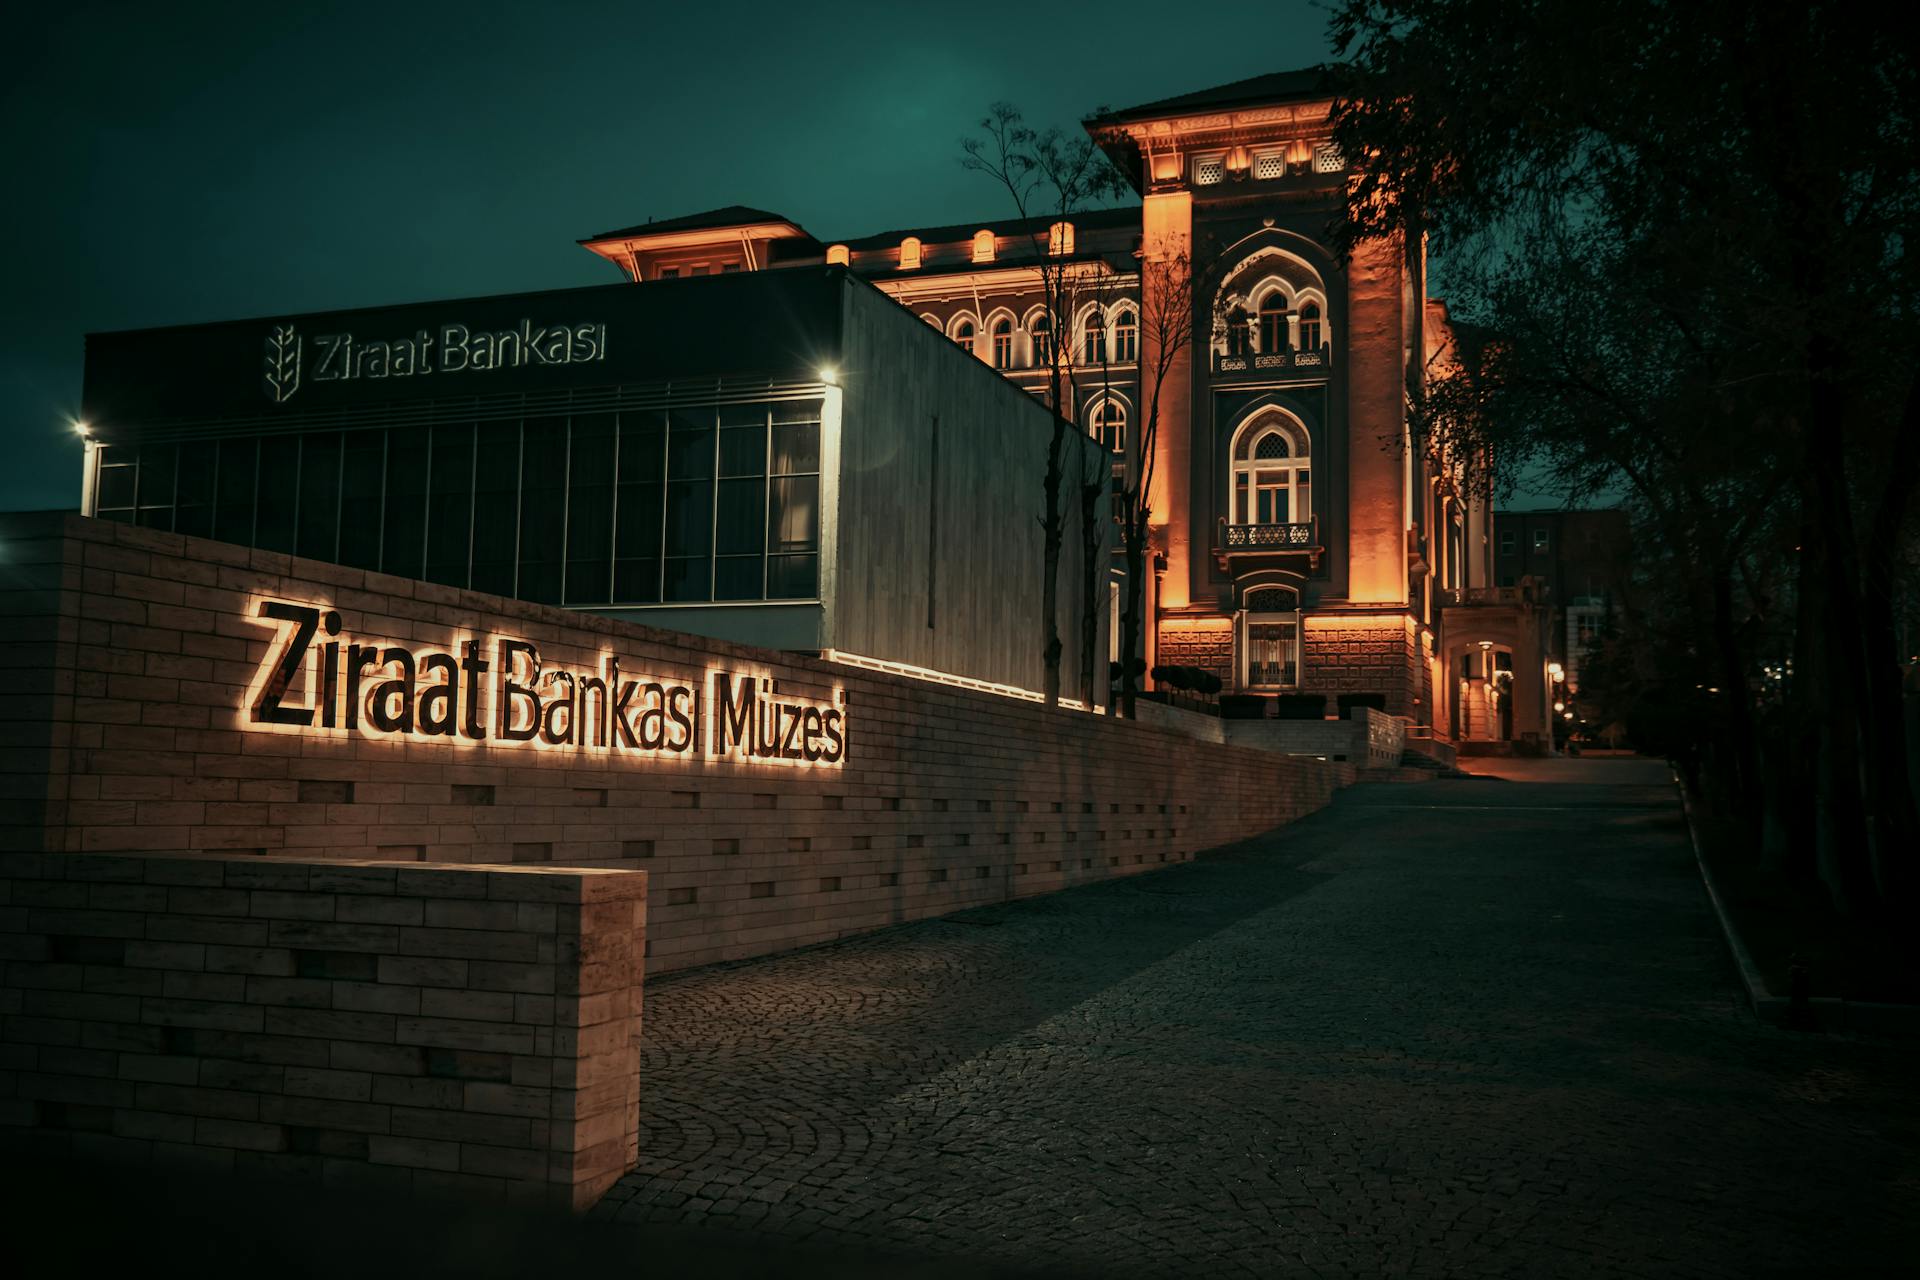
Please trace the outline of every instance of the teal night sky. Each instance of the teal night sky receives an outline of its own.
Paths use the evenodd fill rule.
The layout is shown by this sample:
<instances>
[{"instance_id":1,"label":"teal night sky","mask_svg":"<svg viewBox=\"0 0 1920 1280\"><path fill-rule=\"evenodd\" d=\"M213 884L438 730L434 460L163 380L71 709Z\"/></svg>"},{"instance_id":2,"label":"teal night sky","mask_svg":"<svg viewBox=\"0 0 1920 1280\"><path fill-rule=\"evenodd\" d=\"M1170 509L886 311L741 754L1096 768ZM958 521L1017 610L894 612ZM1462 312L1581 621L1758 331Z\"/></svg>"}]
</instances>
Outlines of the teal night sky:
<instances>
[{"instance_id":1,"label":"teal night sky","mask_svg":"<svg viewBox=\"0 0 1920 1280\"><path fill-rule=\"evenodd\" d=\"M0 354L0 509L77 506L80 450L69 424L78 407L83 332L607 282L618 276L573 241L601 230L737 203L780 211L824 238L1006 215L1006 195L958 166L958 142L994 99L1016 101L1034 122L1070 125L1098 104L1122 106L1325 59L1324 13L1309 3L1007 5L762 5L519 4L68 4L10 17L11 69L4 81L7 277Z\"/></svg>"}]
</instances>

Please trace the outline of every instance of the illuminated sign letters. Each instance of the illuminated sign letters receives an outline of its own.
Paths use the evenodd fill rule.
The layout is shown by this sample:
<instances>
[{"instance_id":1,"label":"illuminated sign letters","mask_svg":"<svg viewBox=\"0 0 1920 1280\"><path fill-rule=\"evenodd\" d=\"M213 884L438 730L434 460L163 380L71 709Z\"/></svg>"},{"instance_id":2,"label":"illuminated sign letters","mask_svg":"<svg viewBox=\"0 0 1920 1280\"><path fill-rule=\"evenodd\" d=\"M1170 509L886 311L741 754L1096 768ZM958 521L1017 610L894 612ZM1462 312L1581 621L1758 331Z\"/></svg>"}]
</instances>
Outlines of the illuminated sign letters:
<instances>
[{"instance_id":1,"label":"illuminated sign letters","mask_svg":"<svg viewBox=\"0 0 1920 1280\"><path fill-rule=\"evenodd\" d=\"M485 371L601 362L607 354L607 325L590 323L539 325L523 318L516 327L491 332L452 322L398 337L365 339L348 332L304 336L291 324L276 325L266 334L262 378L268 397L280 404L293 397L304 381L316 383L390 379L445 373Z\"/></svg>"},{"instance_id":2,"label":"illuminated sign letters","mask_svg":"<svg viewBox=\"0 0 1920 1280\"><path fill-rule=\"evenodd\" d=\"M847 724L843 695L836 690L830 703L784 694L770 676L713 669L702 681L624 671L620 657L604 652L591 670L544 663L536 645L525 640L485 633L462 637L443 649L379 643L343 634L341 613L323 605L281 600L260 600L253 618L278 634L253 679L241 711L242 728L275 732L558 749L616 756L720 760L772 765L838 768L846 760Z\"/></svg>"}]
</instances>

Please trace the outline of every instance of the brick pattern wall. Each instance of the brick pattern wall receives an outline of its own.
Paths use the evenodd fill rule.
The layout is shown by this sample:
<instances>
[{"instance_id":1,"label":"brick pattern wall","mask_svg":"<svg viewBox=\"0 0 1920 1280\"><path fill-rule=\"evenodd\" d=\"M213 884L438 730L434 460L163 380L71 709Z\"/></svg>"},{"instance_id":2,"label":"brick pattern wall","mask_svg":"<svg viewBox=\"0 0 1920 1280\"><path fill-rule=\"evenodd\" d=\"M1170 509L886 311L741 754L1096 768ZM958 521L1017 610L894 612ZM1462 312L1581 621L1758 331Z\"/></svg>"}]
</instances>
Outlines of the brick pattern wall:
<instances>
[{"instance_id":1,"label":"brick pattern wall","mask_svg":"<svg viewBox=\"0 0 1920 1280\"><path fill-rule=\"evenodd\" d=\"M631 867L651 871L654 899L646 944L654 972L772 952L910 920L1142 871L1275 827L1323 806L1349 774L1337 767L1200 741L1179 732L655 630L628 623L168 534L73 517L0 519L11 563L32 571L0 595L0 625L18 635L8 610L41 635L0 649L16 699L0 706L8 847L107 852L220 850L288 856ZM847 765L834 771L702 761L594 760L516 747L283 736L239 730L238 708L273 635L245 618L253 593L329 602L342 612L346 633L444 646L455 632L483 627L538 643L545 659L592 667L604 649L619 653L624 670L700 676L716 664L759 671L800 692L844 687L850 721Z\"/></svg>"},{"instance_id":2,"label":"brick pattern wall","mask_svg":"<svg viewBox=\"0 0 1920 1280\"><path fill-rule=\"evenodd\" d=\"M1218 676L1229 691L1235 688L1232 620L1224 619L1182 619L1175 625L1163 625L1160 630L1157 651L1159 665L1198 667Z\"/></svg>"},{"instance_id":3,"label":"brick pattern wall","mask_svg":"<svg viewBox=\"0 0 1920 1280\"><path fill-rule=\"evenodd\" d=\"M1330 711L1340 693L1369 692L1385 693L1388 712L1395 715L1413 715L1418 673L1417 635L1409 623L1396 619L1397 625L1382 625L1370 619L1344 623L1336 614L1310 618L1304 630L1305 666L1303 686L1306 691L1327 693Z\"/></svg>"},{"instance_id":4,"label":"brick pattern wall","mask_svg":"<svg viewBox=\"0 0 1920 1280\"><path fill-rule=\"evenodd\" d=\"M389 1192L450 1191L583 1209L636 1160L645 874L585 870L392 866L364 862L25 854L0 859L0 1026L0 1129L13 1143L144 1163L183 1162L240 1174L290 1174Z\"/></svg>"}]
</instances>

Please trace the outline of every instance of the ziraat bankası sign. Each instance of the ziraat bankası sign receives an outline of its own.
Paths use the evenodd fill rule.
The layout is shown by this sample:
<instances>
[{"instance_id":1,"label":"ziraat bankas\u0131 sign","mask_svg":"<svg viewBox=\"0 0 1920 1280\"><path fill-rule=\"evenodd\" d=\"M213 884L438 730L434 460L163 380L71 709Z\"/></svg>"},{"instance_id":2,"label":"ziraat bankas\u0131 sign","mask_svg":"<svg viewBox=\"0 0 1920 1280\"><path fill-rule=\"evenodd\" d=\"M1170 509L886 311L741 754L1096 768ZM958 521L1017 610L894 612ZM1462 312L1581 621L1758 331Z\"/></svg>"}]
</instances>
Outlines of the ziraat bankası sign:
<instances>
[{"instance_id":1,"label":"ziraat bankas\u0131 sign","mask_svg":"<svg viewBox=\"0 0 1920 1280\"><path fill-rule=\"evenodd\" d=\"M533 642L484 629L456 635L444 646L409 644L347 633L339 611L322 602L256 598L249 620L274 633L238 713L243 730L288 734L570 751L611 760L701 759L808 768L841 768L847 756L848 730L844 691L836 687L827 701L792 696L767 674L712 668L700 679L646 672L612 652L603 652L590 669L548 662Z\"/></svg>"}]
</instances>

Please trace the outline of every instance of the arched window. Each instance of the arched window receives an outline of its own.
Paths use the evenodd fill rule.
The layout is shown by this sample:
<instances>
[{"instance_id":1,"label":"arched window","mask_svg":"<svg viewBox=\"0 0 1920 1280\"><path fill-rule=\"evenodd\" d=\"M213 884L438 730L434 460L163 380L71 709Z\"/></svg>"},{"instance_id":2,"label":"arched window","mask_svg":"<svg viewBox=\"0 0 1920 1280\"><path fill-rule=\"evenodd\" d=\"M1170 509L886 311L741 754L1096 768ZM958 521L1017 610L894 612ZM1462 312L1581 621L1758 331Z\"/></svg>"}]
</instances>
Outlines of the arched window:
<instances>
[{"instance_id":1,"label":"arched window","mask_svg":"<svg viewBox=\"0 0 1920 1280\"><path fill-rule=\"evenodd\" d=\"M1231 356L1244 356L1248 354L1250 318L1244 308L1234 307L1226 316L1227 353Z\"/></svg>"},{"instance_id":2,"label":"arched window","mask_svg":"<svg viewBox=\"0 0 1920 1280\"><path fill-rule=\"evenodd\" d=\"M1096 403L1088 417L1089 434L1101 441L1106 450L1114 455L1124 453L1125 445L1126 411L1124 405L1111 397Z\"/></svg>"},{"instance_id":3,"label":"arched window","mask_svg":"<svg viewBox=\"0 0 1920 1280\"><path fill-rule=\"evenodd\" d=\"M1106 334L1104 318L1097 309L1089 312L1084 322L1082 345L1082 363L1090 366L1106 363Z\"/></svg>"},{"instance_id":4,"label":"arched window","mask_svg":"<svg viewBox=\"0 0 1920 1280\"><path fill-rule=\"evenodd\" d=\"M983 229L975 233L972 243L972 262L989 262L995 260L996 240L993 232L987 229Z\"/></svg>"},{"instance_id":5,"label":"arched window","mask_svg":"<svg viewBox=\"0 0 1920 1280\"><path fill-rule=\"evenodd\" d=\"M993 323L991 332L993 366L998 369L1007 369L1012 367L1013 335L1013 327L1011 319L1003 317Z\"/></svg>"},{"instance_id":6,"label":"arched window","mask_svg":"<svg viewBox=\"0 0 1920 1280\"><path fill-rule=\"evenodd\" d=\"M1299 312L1299 325L1301 349L1307 351L1318 351L1322 344L1322 328L1320 307L1316 302L1309 300L1301 305Z\"/></svg>"},{"instance_id":7,"label":"arched window","mask_svg":"<svg viewBox=\"0 0 1920 1280\"><path fill-rule=\"evenodd\" d=\"M901 243L899 264L901 269L918 269L922 264L922 243L918 237L906 237Z\"/></svg>"},{"instance_id":8,"label":"arched window","mask_svg":"<svg viewBox=\"0 0 1920 1280\"><path fill-rule=\"evenodd\" d=\"M1042 367L1052 364L1052 330L1050 317L1043 312L1032 319L1028 326L1031 342L1033 367Z\"/></svg>"},{"instance_id":9,"label":"arched window","mask_svg":"<svg viewBox=\"0 0 1920 1280\"><path fill-rule=\"evenodd\" d=\"M1299 661L1299 619L1297 594L1289 588L1273 587L1249 591L1244 598L1241 624L1240 651L1243 687L1255 689L1284 689L1298 685Z\"/></svg>"},{"instance_id":10,"label":"arched window","mask_svg":"<svg viewBox=\"0 0 1920 1280\"><path fill-rule=\"evenodd\" d=\"M952 337L956 344L969 353L974 352L976 333L976 328L972 320L962 320L953 328Z\"/></svg>"},{"instance_id":11,"label":"arched window","mask_svg":"<svg viewBox=\"0 0 1920 1280\"><path fill-rule=\"evenodd\" d=\"M1133 363L1138 357L1138 325L1135 313L1130 309L1122 309L1116 318L1114 329L1114 358L1117 363Z\"/></svg>"},{"instance_id":12,"label":"arched window","mask_svg":"<svg viewBox=\"0 0 1920 1280\"><path fill-rule=\"evenodd\" d=\"M1286 350L1289 344L1286 298L1277 291L1268 296L1261 304L1258 317L1259 351L1264 354L1280 353Z\"/></svg>"},{"instance_id":13,"label":"arched window","mask_svg":"<svg viewBox=\"0 0 1920 1280\"><path fill-rule=\"evenodd\" d=\"M1238 525L1306 524L1311 520L1310 476L1307 434L1290 422L1268 418L1243 426L1234 443L1230 501L1231 521Z\"/></svg>"},{"instance_id":14,"label":"arched window","mask_svg":"<svg viewBox=\"0 0 1920 1280\"><path fill-rule=\"evenodd\" d=\"M829 246L826 252L826 262L830 265L848 265L850 261L850 254L849 247L844 244L835 244Z\"/></svg>"}]
</instances>

